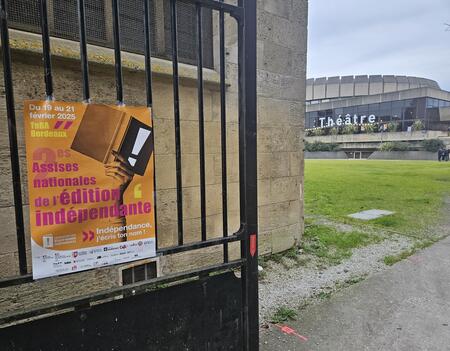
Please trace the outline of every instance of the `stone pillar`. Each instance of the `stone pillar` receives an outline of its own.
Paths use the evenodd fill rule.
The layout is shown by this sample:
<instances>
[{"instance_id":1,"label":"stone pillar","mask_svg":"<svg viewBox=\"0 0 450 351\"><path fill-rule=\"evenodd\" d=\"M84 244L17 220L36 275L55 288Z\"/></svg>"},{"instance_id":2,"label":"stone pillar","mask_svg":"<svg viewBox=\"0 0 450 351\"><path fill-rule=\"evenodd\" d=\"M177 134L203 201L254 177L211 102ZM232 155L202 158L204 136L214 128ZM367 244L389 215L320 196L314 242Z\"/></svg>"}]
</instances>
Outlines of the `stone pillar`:
<instances>
[{"instance_id":1,"label":"stone pillar","mask_svg":"<svg viewBox=\"0 0 450 351\"><path fill-rule=\"evenodd\" d=\"M298 242L303 232L303 145L306 85L307 19L307 0L258 0L258 40L257 44L258 56L257 65L258 73L258 161L259 246L261 254L284 251ZM227 80L230 84L227 90L227 117L229 121L237 116L237 36L235 20L226 17L227 73ZM216 24L214 40L216 69L219 69L219 38ZM217 25L218 16L214 20Z\"/></svg>"},{"instance_id":2,"label":"stone pillar","mask_svg":"<svg viewBox=\"0 0 450 351\"><path fill-rule=\"evenodd\" d=\"M261 253L278 252L288 249L298 242L303 232L303 175L304 163L303 159L306 82L307 24L308 5L307 0L260 0L258 14L258 166L259 229L261 248Z\"/></svg>"}]
</instances>

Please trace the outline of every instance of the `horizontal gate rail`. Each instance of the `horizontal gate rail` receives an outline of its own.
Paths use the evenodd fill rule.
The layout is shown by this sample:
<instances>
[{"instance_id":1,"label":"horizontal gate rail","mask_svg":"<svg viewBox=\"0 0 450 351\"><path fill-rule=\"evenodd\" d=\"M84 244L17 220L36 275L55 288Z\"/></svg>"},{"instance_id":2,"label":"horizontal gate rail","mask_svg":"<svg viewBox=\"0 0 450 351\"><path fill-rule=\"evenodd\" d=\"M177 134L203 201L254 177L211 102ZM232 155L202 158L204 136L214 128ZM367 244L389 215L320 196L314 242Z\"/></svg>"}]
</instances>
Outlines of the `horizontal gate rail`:
<instances>
[{"instance_id":1,"label":"horizontal gate rail","mask_svg":"<svg viewBox=\"0 0 450 351\"><path fill-rule=\"evenodd\" d=\"M195 3L213 10L218 10L222 12L228 13L232 16L238 19L243 19L244 13L244 8L241 6L236 6L225 3L223 1L209 0L183 0L184 2L188 2Z\"/></svg>"},{"instance_id":2,"label":"horizontal gate rail","mask_svg":"<svg viewBox=\"0 0 450 351\"><path fill-rule=\"evenodd\" d=\"M223 245L229 243L243 240L243 235L244 231L241 230L236 233L230 236L214 238L203 241L188 243L183 245L168 247L160 248L156 251L158 256L165 256L183 252L195 250L214 246ZM4 278L0 279L0 288L32 282L33 280L32 274L26 274L26 275Z\"/></svg>"},{"instance_id":3,"label":"horizontal gate rail","mask_svg":"<svg viewBox=\"0 0 450 351\"><path fill-rule=\"evenodd\" d=\"M97 292L90 295L82 296L43 306L22 311L18 313L14 312L0 317L0 327L10 323L47 314L78 307L88 308L92 304L100 301L119 297L125 295L137 295L147 292L161 284L166 284L188 279L204 276L212 273L229 271L242 267L245 263L245 259L239 259L223 264L219 264L168 275L161 277L136 283Z\"/></svg>"},{"instance_id":4,"label":"horizontal gate rail","mask_svg":"<svg viewBox=\"0 0 450 351\"><path fill-rule=\"evenodd\" d=\"M163 255L167 255L193 250L209 247L220 245L224 245L231 242L235 242L243 239L243 235L242 232L239 232L230 236L216 238L205 240L206 241L195 242L178 246L164 248L158 249L157 253Z\"/></svg>"},{"instance_id":5,"label":"horizontal gate rail","mask_svg":"<svg viewBox=\"0 0 450 351\"><path fill-rule=\"evenodd\" d=\"M5 288L11 286L23 284L28 283L33 281L33 277L31 273L27 273L27 274L11 277L4 278L0 279L0 288Z\"/></svg>"}]
</instances>

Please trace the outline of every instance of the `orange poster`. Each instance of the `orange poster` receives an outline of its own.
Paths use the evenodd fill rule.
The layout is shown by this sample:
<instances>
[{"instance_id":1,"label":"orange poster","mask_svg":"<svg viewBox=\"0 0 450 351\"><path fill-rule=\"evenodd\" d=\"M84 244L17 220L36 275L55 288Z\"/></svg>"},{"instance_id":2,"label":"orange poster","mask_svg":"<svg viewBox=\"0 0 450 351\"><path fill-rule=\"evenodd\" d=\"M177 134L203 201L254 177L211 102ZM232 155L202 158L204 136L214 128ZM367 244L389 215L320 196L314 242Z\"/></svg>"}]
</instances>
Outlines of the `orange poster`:
<instances>
[{"instance_id":1,"label":"orange poster","mask_svg":"<svg viewBox=\"0 0 450 351\"><path fill-rule=\"evenodd\" d=\"M151 110L146 107L112 106L97 104L73 103L57 101L25 101L24 106L25 136L27 160L33 275L34 279L81 271L155 256L154 172L154 149Z\"/></svg>"}]
</instances>

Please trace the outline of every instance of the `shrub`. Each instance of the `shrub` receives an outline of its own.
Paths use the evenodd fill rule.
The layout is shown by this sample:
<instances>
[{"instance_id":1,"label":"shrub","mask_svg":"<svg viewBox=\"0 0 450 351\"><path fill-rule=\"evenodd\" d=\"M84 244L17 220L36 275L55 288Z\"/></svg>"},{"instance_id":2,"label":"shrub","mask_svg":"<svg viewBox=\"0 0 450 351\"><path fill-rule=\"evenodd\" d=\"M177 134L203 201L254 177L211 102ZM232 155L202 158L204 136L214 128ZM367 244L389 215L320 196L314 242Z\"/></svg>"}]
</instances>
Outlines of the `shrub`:
<instances>
[{"instance_id":1,"label":"shrub","mask_svg":"<svg viewBox=\"0 0 450 351\"><path fill-rule=\"evenodd\" d=\"M324 130L321 128L317 128L312 130L312 135L315 136L320 136L324 135Z\"/></svg>"},{"instance_id":2,"label":"shrub","mask_svg":"<svg viewBox=\"0 0 450 351\"><path fill-rule=\"evenodd\" d=\"M395 143L394 147L394 151L406 151L410 150L410 144L405 142L393 142Z\"/></svg>"},{"instance_id":3,"label":"shrub","mask_svg":"<svg viewBox=\"0 0 450 351\"><path fill-rule=\"evenodd\" d=\"M271 318L271 322L277 324L283 322L289 321L289 320L293 321L297 319L297 312L294 310L290 308L286 307L282 307L278 308Z\"/></svg>"},{"instance_id":4,"label":"shrub","mask_svg":"<svg viewBox=\"0 0 450 351\"><path fill-rule=\"evenodd\" d=\"M352 134L356 132L356 129L355 125L351 124L347 124L349 125L345 125L342 130L343 134Z\"/></svg>"},{"instance_id":5,"label":"shrub","mask_svg":"<svg viewBox=\"0 0 450 351\"><path fill-rule=\"evenodd\" d=\"M422 140L421 142L421 146L422 146L424 150L431 152L437 152L442 146L442 148L446 146L445 145L443 141L439 139L429 139L425 140Z\"/></svg>"},{"instance_id":6,"label":"shrub","mask_svg":"<svg viewBox=\"0 0 450 351\"><path fill-rule=\"evenodd\" d=\"M424 129L424 125L422 121L420 120L415 120L413 124L412 125L412 130L415 131L420 131Z\"/></svg>"},{"instance_id":7,"label":"shrub","mask_svg":"<svg viewBox=\"0 0 450 351\"><path fill-rule=\"evenodd\" d=\"M329 130L329 134L332 135L338 135L339 133L339 128L337 127L333 127Z\"/></svg>"},{"instance_id":8,"label":"shrub","mask_svg":"<svg viewBox=\"0 0 450 351\"><path fill-rule=\"evenodd\" d=\"M377 130L377 126L374 124L365 124L364 127L365 132L368 133L373 133Z\"/></svg>"},{"instance_id":9,"label":"shrub","mask_svg":"<svg viewBox=\"0 0 450 351\"><path fill-rule=\"evenodd\" d=\"M394 151L394 143L392 142L384 142L386 143L382 143L379 148L380 151L387 152Z\"/></svg>"},{"instance_id":10,"label":"shrub","mask_svg":"<svg viewBox=\"0 0 450 351\"><path fill-rule=\"evenodd\" d=\"M334 143L329 143L327 144L328 146L328 150L326 151L338 151L340 148L338 144Z\"/></svg>"},{"instance_id":11,"label":"shrub","mask_svg":"<svg viewBox=\"0 0 450 351\"><path fill-rule=\"evenodd\" d=\"M394 122L389 122L387 126L387 130L390 132L396 132L398 130L399 124L400 123Z\"/></svg>"},{"instance_id":12,"label":"shrub","mask_svg":"<svg viewBox=\"0 0 450 351\"><path fill-rule=\"evenodd\" d=\"M410 148L409 144L404 142L384 142L386 143L382 143L379 149L384 152L399 151L408 151Z\"/></svg>"},{"instance_id":13,"label":"shrub","mask_svg":"<svg viewBox=\"0 0 450 351\"><path fill-rule=\"evenodd\" d=\"M332 143L327 143L316 141L312 143L305 142L305 150L311 152L335 151L339 149L339 148L338 144Z\"/></svg>"},{"instance_id":14,"label":"shrub","mask_svg":"<svg viewBox=\"0 0 450 351\"><path fill-rule=\"evenodd\" d=\"M313 130L311 129L307 129L305 132L306 136L313 136Z\"/></svg>"}]
</instances>

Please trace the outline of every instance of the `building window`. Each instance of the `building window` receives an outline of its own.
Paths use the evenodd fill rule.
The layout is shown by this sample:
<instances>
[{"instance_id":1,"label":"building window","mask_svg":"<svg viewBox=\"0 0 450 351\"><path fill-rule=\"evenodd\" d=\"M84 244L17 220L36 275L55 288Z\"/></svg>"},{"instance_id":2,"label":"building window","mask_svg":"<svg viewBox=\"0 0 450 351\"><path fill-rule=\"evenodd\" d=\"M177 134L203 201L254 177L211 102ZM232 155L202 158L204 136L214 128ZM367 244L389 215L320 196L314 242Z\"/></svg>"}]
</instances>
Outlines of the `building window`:
<instances>
[{"instance_id":1,"label":"building window","mask_svg":"<svg viewBox=\"0 0 450 351\"><path fill-rule=\"evenodd\" d=\"M439 100L437 99L427 98L427 108L438 108L439 106Z\"/></svg>"},{"instance_id":2,"label":"building window","mask_svg":"<svg viewBox=\"0 0 450 351\"><path fill-rule=\"evenodd\" d=\"M359 116L364 115L368 115L369 109L368 105L361 105L357 106L357 113Z\"/></svg>"},{"instance_id":3,"label":"building window","mask_svg":"<svg viewBox=\"0 0 450 351\"><path fill-rule=\"evenodd\" d=\"M133 267L123 269L121 273L122 281L122 285L126 285L146 280L152 279L157 277L157 271L156 262L150 262L142 264L131 266Z\"/></svg>"},{"instance_id":4,"label":"building window","mask_svg":"<svg viewBox=\"0 0 450 351\"><path fill-rule=\"evenodd\" d=\"M352 116L356 114L357 112L356 106L349 106L351 107L347 107L343 108L343 114L344 116L348 115Z\"/></svg>"},{"instance_id":5,"label":"building window","mask_svg":"<svg viewBox=\"0 0 450 351\"><path fill-rule=\"evenodd\" d=\"M51 34L60 37L68 39L78 40L79 34L77 8L77 0L53 0L49 2L51 7L48 11L52 16L53 21L51 22L53 26L50 25ZM85 5L86 23L86 31L87 37L90 43L97 43L106 44L107 42L106 18L105 5L104 1L86 1Z\"/></svg>"},{"instance_id":6,"label":"building window","mask_svg":"<svg viewBox=\"0 0 450 351\"><path fill-rule=\"evenodd\" d=\"M122 50L143 55L144 45L143 0L119 0L121 39ZM108 47L113 47L112 28L112 13L111 0L85 0L85 6L87 39L90 44ZM150 0L152 56L170 60L172 55L170 31L171 27L169 2L164 0ZM79 36L78 29L77 0L48 0L49 31L51 36L77 41ZM196 64L196 11L195 4L178 1L177 6L178 15L177 19L179 46L179 59L181 63ZM40 32L39 0L9 0L8 5L8 10L11 28L38 33ZM204 67L213 68L212 12L204 7L203 12L203 53Z\"/></svg>"}]
</instances>

